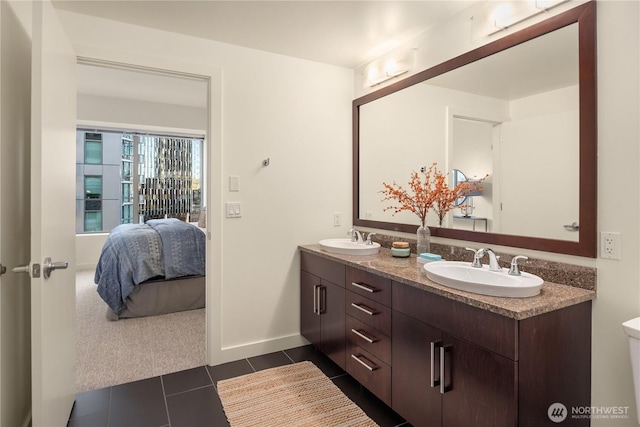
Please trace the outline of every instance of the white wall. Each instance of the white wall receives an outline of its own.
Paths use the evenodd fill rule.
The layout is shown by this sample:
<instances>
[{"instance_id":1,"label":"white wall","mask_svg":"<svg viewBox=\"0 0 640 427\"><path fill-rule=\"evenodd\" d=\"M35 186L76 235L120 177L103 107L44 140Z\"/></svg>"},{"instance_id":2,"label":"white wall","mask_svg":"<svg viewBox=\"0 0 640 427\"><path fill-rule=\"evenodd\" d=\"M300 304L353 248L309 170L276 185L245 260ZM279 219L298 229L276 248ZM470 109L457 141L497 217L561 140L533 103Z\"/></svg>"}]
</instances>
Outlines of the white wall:
<instances>
[{"instance_id":1,"label":"white wall","mask_svg":"<svg viewBox=\"0 0 640 427\"><path fill-rule=\"evenodd\" d=\"M606 0L597 2L598 119L598 231L617 231L621 233L621 260L592 259L523 250L519 251L534 257L597 267L598 273L598 298L593 302L592 391L592 405L598 407L629 407L626 418L616 419L594 418L591 423L595 427L637 426L637 422L627 338L620 327L622 322L640 315L640 193L634 183L640 183L640 125L638 119L640 115L640 2ZM411 73L427 68L483 44L482 40L470 36L472 23L466 11L450 21L436 27L420 38L419 43L424 48L417 52L417 66ZM363 84L363 66L356 71L355 93L360 96L372 90ZM473 6L472 13L486 11L493 2L483 2ZM582 2L575 1L554 10L552 15ZM523 26L516 26L512 31L519 30ZM548 13L537 19L547 18Z\"/></svg>"},{"instance_id":2,"label":"white wall","mask_svg":"<svg viewBox=\"0 0 640 427\"><path fill-rule=\"evenodd\" d=\"M299 334L299 266L298 245L317 242L321 238L346 235L348 225L333 228L333 212L342 212L345 219L351 215L351 126L350 104L353 97L353 71L346 69L234 46L66 12L59 12L78 55L106 60L115 60L125 57L149 58L170 68L177 63L181 69L219 68L222 73L222 147L212 147L214 158L221 156L222 170L211 170L211 187L222 187L222 198L211 200L207 207L213 259L208 267L208 276L214 276L214 293L220 296L220 311L212 310L207 324L220 338L220 348L213 348L214 364L304 343ZM220 216L226 201L242 201L242 219L222 219L218 230L214 214ZM240 192L227 192L228 175L240 176ZM271 165L263 168L262 160L268 157Z\"/></svg>"}]
</instances>

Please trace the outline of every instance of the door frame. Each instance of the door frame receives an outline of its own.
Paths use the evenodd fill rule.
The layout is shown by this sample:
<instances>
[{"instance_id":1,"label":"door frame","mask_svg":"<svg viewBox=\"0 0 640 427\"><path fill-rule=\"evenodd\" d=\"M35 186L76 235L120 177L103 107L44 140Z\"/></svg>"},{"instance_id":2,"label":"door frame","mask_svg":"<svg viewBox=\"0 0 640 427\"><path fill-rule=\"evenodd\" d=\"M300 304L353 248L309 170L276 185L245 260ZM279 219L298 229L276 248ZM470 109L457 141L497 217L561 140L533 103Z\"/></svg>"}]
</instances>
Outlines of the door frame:
<instances>
[{"instance_id":1,"label":"door frame","mask_svg":"<svg viewBox=\"0 0 640 427\"><path fill-rule=\"evenodd\" d=\"M208 82L207 119L204 168L206 187L205 191L207 204L206 238L206 262L207 272L205 280L206 301L205 306L206 364L211 365L222 363L222 341L221 337L222 317L222 193L222 69L215 67L211 67L164 58L153 57L125 52L112 52L106 54L88 49L77 49L78 62L94 65L117 67L127 70L158 72L179 77L186 76L202 78Z\"/></svg>"}]
</instances>

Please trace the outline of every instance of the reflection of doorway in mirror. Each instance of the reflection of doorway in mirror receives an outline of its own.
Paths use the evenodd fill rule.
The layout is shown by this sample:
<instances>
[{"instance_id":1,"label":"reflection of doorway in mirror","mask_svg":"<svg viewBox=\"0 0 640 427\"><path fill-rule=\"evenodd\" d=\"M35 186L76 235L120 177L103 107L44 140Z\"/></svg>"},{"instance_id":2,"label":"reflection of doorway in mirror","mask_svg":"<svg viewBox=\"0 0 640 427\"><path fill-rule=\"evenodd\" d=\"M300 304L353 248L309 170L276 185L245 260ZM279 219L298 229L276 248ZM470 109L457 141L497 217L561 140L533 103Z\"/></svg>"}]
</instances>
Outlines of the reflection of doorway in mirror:
<instances>
[{"instance_id":1,"label":"reflection of doorway in mirror","mask_svg":"<svg viewBox=\"0 0 640 427\"><path fill-rule=\"evenodd\" d=\"M489 175L482 184L482 194L468 199L464 204L473 206L472 212L456 208L448 219L449 222L447 226L458 229L467 229L472 230L475 222L459 218L468 214L471 218L486 219L487 231L492 231L493 213L493 194L492 189L494 172L493 161L493 139L495 123L478 118L464 117L453 115L452 119L450 145L449 143L448 170L457 169L463 172L468 179L479 179L488 174Z\"/></svg>"}]
</instances>

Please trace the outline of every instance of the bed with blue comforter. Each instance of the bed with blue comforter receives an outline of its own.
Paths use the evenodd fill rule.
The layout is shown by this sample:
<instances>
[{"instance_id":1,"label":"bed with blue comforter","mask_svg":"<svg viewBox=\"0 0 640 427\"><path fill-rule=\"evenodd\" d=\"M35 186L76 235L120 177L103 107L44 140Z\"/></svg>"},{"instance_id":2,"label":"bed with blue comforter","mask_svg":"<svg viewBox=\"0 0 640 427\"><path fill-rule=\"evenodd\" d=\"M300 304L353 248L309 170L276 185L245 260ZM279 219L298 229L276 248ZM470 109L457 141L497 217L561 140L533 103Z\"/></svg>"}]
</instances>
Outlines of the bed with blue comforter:
<instances>
[{"instance_id":1,"label":"bed with blue comforter","mask_svg":"<svg viewBox=\"0 0 640 427\"><path fill-rule=\"evenodd\" d=\"M196 226L174 219L150 220L143 224L123 224L113 229L104 244L95 274L95 281L98 293L108 306L113 315L108 313L107 317L113 320L123 317L136 317L204 307L204 286L206 241L204 232Z\"/></svg>"}]
</instances>

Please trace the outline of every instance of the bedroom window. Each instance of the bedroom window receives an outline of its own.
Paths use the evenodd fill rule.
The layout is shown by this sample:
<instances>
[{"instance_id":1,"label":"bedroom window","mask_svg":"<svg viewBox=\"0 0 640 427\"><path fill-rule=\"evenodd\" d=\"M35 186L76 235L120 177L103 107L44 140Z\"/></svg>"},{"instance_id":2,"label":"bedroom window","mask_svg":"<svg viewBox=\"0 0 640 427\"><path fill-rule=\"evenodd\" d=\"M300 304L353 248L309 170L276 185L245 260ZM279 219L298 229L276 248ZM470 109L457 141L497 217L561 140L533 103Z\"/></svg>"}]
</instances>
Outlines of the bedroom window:
<instances>
[{"instance_id":1,"label":"bedroom window","mask_svg":"<svg viewBox=\"0 0 640 427\"><path fill-rule=\"evenodd\" d=\"M85 133L84 159L84 163L89 164L102 164L102 135L98 133Z\"/></svg>"},{"instance_id":2,"label":"bedroom window","mask_svg":"<svg viewBox=\"0 0 640 427\"><path fill-rule=\"evenodd\" d=\"M102 230L102 176L85 176L84 179L85 197L84 208L84 225L85 231L93 232Z\"/></svg>"},{"instance_id":3,"label":"bedroom window","mask_svg":"<svg viewBox=\"0 0 640 427\"><path fill-rule=\"evenodd\" d=\"M79 129L77 133L77 165L78 183L84 183L84 188L78 188L76 233L108 232L119 224L137 223L156 218L173 217L192 222L198 221L202 206L202 183L203 138L142 134L127 132L86 130Z\"/></svg>"}]
</instances>

